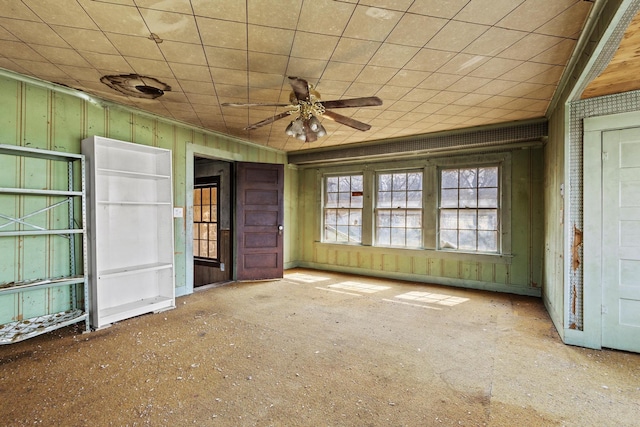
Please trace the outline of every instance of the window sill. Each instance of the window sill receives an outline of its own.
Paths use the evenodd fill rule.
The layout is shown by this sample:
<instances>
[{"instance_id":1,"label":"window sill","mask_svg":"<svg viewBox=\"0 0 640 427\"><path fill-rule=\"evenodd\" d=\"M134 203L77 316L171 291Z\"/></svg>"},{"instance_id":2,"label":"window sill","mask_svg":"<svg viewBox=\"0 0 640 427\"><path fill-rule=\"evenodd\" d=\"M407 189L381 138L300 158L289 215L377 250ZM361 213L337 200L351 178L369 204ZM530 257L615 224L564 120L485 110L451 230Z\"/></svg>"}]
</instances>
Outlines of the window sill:
<instances>
[{"instance_id":1,"label":"window sill","mask_svg":"<svg viewBox=\"0 0 640 427\"><path fill-rule=\"evenodd\" d=\"M412 257L421 256L436 259L445 259L472 262L484 262L496 264L511 264L514 254L498 254L454 251L450 251L425 248L404 248L385 246L371 246L353 243L338 243L316 242L317 245L328 247L337 250L357 250L366 253L376 253L393 254Z\"/></svg>"}]
</instances>

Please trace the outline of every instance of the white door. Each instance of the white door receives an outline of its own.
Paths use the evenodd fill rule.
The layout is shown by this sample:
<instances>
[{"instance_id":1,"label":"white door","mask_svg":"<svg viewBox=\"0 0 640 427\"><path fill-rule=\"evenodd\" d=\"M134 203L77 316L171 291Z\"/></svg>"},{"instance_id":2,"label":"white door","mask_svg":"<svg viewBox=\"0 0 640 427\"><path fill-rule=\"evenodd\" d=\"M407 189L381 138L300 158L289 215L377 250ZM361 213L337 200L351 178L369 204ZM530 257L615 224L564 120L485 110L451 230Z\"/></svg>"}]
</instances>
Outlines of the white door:
<instances>
[{"instance_id":1,"label":"white door","mask_svg":"<svg viewBox=\"0 0 640 427\"><path fill-rule=\"evenodd\" d=\"M617 349L640 352L640 127L620 130L602 132L602 293L602 346Z\"/></svg>"}]
</instances>

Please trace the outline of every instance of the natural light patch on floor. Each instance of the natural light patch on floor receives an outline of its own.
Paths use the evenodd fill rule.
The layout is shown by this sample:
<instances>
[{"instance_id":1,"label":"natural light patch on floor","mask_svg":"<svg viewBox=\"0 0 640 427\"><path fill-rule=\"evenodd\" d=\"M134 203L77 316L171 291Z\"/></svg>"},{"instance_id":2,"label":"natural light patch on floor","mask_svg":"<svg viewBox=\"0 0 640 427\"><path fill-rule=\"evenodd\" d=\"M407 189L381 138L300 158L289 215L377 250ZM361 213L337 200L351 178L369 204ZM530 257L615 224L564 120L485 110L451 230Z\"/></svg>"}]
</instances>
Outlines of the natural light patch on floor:
<instances>
[{"instance_id":1,"label":"natural light patch on floor","mask_svg":"<svg viewBox=\"0 0 640 427\"><path fill-rule=\"evenodd\" d=\"M422 302L447 306L454 306L465 302L469 300L468 298L457 297L453 296L424 292L415 291L395 296L398 298L418 302Z\"/></svg>"},{"instance_id":2,"label":"natural light patch on floor","mask_svg":"<svg viewBox=\"0 0 640 427\"><path fill-rule=\"evenodd\" d=\"M386 286L381 286L358 282L348 281L330 285L329 284L328 288L336 288L354 291L365 293L374 293L385 290L390 289L390 287Z\"/></svg>"},{"instance_id":3,"label":"natural light patch on floor","mask_svg":"<svg viewBox=\"0 0 640 427\"><path fill-rule=\"evenodd\" d=\"M312 275L308 274L298 273L294 273L290 274L285 274L283 279L293 280L298 282L309 283L314 283L323 281L330 280L329 278L325 277Z\"/></svg>"}]
</instances>

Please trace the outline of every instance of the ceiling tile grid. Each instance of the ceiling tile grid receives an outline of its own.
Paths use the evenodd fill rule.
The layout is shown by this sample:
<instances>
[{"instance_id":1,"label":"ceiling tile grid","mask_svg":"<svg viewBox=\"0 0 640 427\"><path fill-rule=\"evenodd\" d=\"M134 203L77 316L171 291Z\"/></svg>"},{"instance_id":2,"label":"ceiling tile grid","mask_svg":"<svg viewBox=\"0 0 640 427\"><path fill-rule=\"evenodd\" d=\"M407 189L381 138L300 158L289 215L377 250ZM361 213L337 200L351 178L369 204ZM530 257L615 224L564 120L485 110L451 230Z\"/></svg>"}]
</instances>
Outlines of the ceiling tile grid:
<instances>
[{"instance_id":1,"label":"ceiling tile grid","mask_svg":"<svg viewBox=\"0 0 640 427\"><path fill-rule=\"evenodd\" d=\"M431 2L407 0L217 0L166 1L162 0L0 0L0 67L88 92L105 99L285 151L340 145L539 117L543 117L592 5L582 0L446 0ZM285 135L284 130L290 120L284 119L252 131L243 128L284 111L281 107L271 106L244 108L222 106L226 103L290 103L288 75L306 79L321 95L323 100L378 96L384 101L382 106L342 109L339 113L370 124L372 128L365 133L323 118L327 135L310 144ZM152 77L171 87L156 99L140 99L120 93L99 81L102 76L131 74Z\"/></svg>"}]
</instances>

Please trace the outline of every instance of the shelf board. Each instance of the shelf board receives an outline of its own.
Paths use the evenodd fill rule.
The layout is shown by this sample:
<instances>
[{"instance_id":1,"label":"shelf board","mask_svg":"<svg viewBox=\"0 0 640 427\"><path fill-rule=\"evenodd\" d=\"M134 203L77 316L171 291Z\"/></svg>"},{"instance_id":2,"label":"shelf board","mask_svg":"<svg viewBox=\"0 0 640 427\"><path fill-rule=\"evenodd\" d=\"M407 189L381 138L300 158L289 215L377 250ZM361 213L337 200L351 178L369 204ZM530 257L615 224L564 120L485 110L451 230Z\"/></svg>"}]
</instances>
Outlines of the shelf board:
<instances>
[{"instance_id":1,"label":"shelf board","mask_svg":"<svg viewBox=\"0 0 640 427\"><path fill-rule=\"evenodd\" d=\"M68 311L45 315L19 321L10 322L0 326L0 344L9 344L21 341L66 326L82 321L87 320L88 314L81 310L71 310Z\"/></svg>"},{"instance_id":2,"label":"shelf board","mask_svg":"<svg viewBox=\"0 0 640 427\"><path fill-rule=\"evenodd\" d=\"M152 264L148 264L128 267L116 269L105 270L98 273L97 276L102 279L106 278L110 278L135 274L165 269L169 269L173 268L173 263L154 263Z\"/></svg>"},{"instance_id":3,"label":"shelf board","mask_svg":"<svg viewBox=\"0 0 640 427\"><path fill-rule=\"evenodd\" d=\"M106 205L146 205L155 206L172 205L172 203L170 202L159 202L131 201L97 201L97 204Z\"/></svg>"},{"instance_id":4,"label":"shelf board","mask_svg":"<svg viewBox=\"0 0 640 427\"><path fill-rule=\"evenodd\" d=\"M83 191L53 190L34 189L20 188L0 188L0 193L6 194L23 195L55 196L83 196Z\"/></svg>"},{"instance_id":5,"label":"shelf board","mask_svg":"<svg viewBox=\"0 0 640 427\"><path fill-rule=\"evenodd\" d=\"M39 230L7 231L0 231L0 237L5 236L24 236L47 235L59 235L76 234L80 234L84 233L84 229L56 229L54 230Z\"/></svg>"},{"instance_id":6,"label":"shelf board","mask_svg":"<svg viewBox=\"0 0 640 427\"><path fill-rule=\"evenodd\" d=\"M170 179L169 175L145 173L131 171L112 169L101 168L97 168L96 172L101 175L114 176L118 176L139 179L148 179L159 180Z\"/></svg>"},{"instance_id":7,"label":"shelf board","mask_svg":"<svg viewBox=\"0 0 640 427\"><path fill-rule=\"evenodd\" d=\"M70 277L63 277L52 279L43 279L19 282L13 282L4 284L0 284L0 293L13 293L25 291L55 287L66 286L75 284L84 283L84 276L74 276Z\"/></svg>"},{"instance_id":8,"label":"shelf board","mask_svg":"<svg viewBox=\"0 0 640 427\"><path fill-rule=\"evenodd\" d=\"M27 147L4 144L0 144L0 154L24 156L43 159L61 161L73 161L82 159L84 156L80 154L68 153L64 153L60 152Z\"/></svg>"},{"instance_id":9,"label":"shelf board","mask_svg":"<svg viewBox=\"0 0 640 427\"><path fill-rule=\"evenodd\" d=\"M174 299L170 297L158 296L147 298L99 310L100 323L97 327L102 327L117 321L152 312L162 311L167 309L174 308Z\"/></svg>"}]
</instances>

